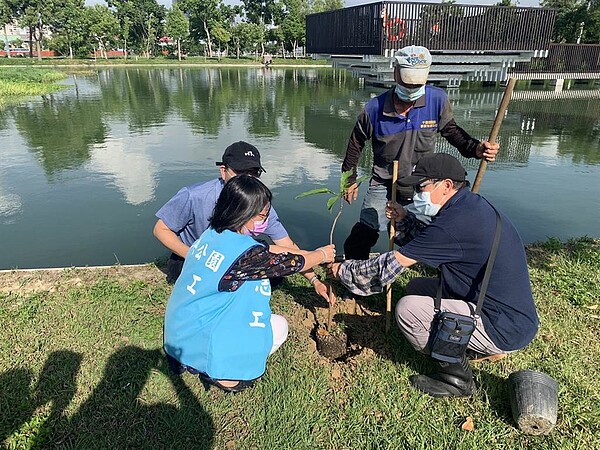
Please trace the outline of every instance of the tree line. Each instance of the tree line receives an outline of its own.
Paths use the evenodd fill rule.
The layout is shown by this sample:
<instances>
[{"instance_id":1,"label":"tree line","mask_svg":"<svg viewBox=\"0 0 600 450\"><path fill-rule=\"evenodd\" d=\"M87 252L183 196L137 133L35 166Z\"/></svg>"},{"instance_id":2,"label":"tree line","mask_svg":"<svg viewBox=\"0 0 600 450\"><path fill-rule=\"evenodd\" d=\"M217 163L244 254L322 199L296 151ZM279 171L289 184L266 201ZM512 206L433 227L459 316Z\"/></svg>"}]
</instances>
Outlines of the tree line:
<instances>
[{"instance_id":1,"label":"tree line","mask_svg":"<svg viewBox=\"0 0 600 450\"><path fill-rule=\"evenodd\" d=\"M561 43L600 44L600 0L541 0L541 6L548 7L557 8L559 11L555 25L555 41Z\"/></svg>"},{"instance_id":2,"label":"tree line","mask_svg":"<svg viewBox=\"0 0 600 450\"><path fill-rule=\"evenodd\" d=\"M109 50L122 49L126 58L129 53L149 57L157 54L166 47L181 58L182 54L202 54L210 56L224 52L239 57L247 53L297 54L297 49L304 46L306 34L305 19L307 14L343 8L343 0L242 0L241 5L227 5L221 0L177 0L170 9L152 0L107 0L105 5L85 6L84 0L0 0L0 24L4 29L5 48L9 48L6 25L15 21L29 31L30 53L34 47L40 59L42 47L53 50L59 55L72 57L86 57L92 54L106 57ZM559 8L554 34L556 42L600 44L600 0L541 0L541 6ZM510 6L511 0L500 0L497 5ZM455 0L445 0L446 4Z\"/></svg>"},{"instance_id":3,"label":"tree line","mask_svg":"<svg viewBox=\"0 0 600 450\"><path fill-rule=\"evenodd\" d=\"M343 8L343 0L242 0L241 5L227 5L221 0L176 0L171 8L158 4L156 0L106 0L106 5L85 6L84 0L0 0L0 24L4 29L5 48L9 48L6 25L15 21L29 32L30 52L35 47L39 59L43 47L53 50L59 55L71 57L86 57L92 54L107 58L108 50L122 49L126 58L129 53L149 57L157 54L165 47L173 48L180 59L183 54L202 54L210 56L226 51L239 57L246 53L281 53L284 57L289 51L296 57L298 48L304 45L306 31L305 18L307 14Z\"/></svg>"}]
</instances>

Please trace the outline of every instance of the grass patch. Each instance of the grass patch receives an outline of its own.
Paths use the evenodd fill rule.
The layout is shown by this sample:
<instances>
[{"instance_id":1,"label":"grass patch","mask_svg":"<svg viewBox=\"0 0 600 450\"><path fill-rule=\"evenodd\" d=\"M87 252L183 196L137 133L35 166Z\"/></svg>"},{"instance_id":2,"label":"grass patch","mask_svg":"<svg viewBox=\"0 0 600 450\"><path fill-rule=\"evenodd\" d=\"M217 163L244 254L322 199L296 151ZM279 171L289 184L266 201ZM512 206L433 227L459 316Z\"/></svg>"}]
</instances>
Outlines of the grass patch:
<instances>
[{"instance_id":1,"label":"grass patch","mask_svg":"<svg viewBox=\"0 0 600 450\"><path fill-rule=\"evenodd\" d=\"M61 88L56 82L65 78L65 74L54 70L43 69L39 68L3 68L0 72L0 102L4 98L11 97L48 94Z\"/></svg>"},{"instance_id":2,"label":"grass patch","mask_svg":"<svg viewBox=\"0 0 600 450\"><path fill-rule=\"evenodd\" d=\"M406 344L397 329L384 334L384 296L372 297L355 312L351 305L340 304L334 319L345 322L350 340L363 350L345 363L333 363L317 355L310 334L314 313L322 321L326 316L325 308L301 276L290 277L273 295L273 310L286 316L290 323L290 339L269 361L267 372L255 388L237 395L228 395L212 389L206 393L196 378L188 374L180 378L170 375L161 351L163 311L171 288L156 267L58 271L0 273L0 324L3 336L0 346L0 441L8 448L85 448L314 449L507 449L600 448L600 380L597 362L600 358L600 314L597 300L600 296L600 241L585 238L564 243L552 240L528 248L532 285L541 320L540 331L531 346L496 363L483 363L473 368L480 387L473 399L435 400L417 392L408 384L408 375L429 369L429 363ZM510 373L525 368L543 371L559 381L559 416L557 426L549 436L533 437L520 434L511 417L506 380ZM393 298L398 299L414 271L409 271L395 282ZM474 432L461 431L460 424L469 416L476 422Z\"/></svg>"}]
</instances>

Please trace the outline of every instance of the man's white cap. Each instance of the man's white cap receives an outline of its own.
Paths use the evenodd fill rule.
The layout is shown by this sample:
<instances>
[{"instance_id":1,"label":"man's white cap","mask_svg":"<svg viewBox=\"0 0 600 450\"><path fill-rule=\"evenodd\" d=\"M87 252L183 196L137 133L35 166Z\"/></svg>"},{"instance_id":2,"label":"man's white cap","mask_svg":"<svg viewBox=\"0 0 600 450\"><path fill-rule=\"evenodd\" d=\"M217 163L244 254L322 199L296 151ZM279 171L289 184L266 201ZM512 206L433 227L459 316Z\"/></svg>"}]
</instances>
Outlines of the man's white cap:
<instances>
[{"instance_id":1,"label":"man's white cap","mask_svg":"<svg viewBox=\"0 0 600 450\"><path fill-rule=\"evenodd\" d=\"M391 67L400 69L400 74L403 82L409 84L422 85L426 84L432 60L431 54L427 48L420 46L407 46L395 52L391 60Z\"/></svg>"}]
</instances>

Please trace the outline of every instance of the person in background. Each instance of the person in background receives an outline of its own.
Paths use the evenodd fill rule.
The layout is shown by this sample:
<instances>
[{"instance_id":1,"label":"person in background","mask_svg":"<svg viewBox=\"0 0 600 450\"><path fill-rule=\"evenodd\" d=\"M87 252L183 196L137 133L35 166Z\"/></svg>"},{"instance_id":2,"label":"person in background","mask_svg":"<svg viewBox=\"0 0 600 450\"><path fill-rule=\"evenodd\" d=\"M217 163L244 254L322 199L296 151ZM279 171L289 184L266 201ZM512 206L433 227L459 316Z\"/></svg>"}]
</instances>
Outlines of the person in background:
<instances>
[{"instance_id":1,"label":"person in background","mask_svg":"<svg viewBox=\"0 0 600 450\"><path fill-rule=\"evenodd\" d=\"M260 153L256 147L244 141L240 141L232 144L226 148L221 161L215 164L219 167L220 177L210 181L189 186L183 188L156 213L158 219L153 230L154 236L166 247L172 252L167 264L167 279L173 284L181 272L185 256L191 246L208 227L210 218L218 198L225 184L236 176L242 174L246 174L258 178L265 170L261 164ZM276 245L288 248L299 248L291 239L280 221L276 211L272 208L269 213L269 219L252 232L256 235L262 234L268 236ZM329 297L327 287L312 269L308 268L302 275L308 279L318 295L329 301Z\"/></svg>"},{"instance_id":2,"label":"person in background","mask_svg":"<svg viewBox=\"0 0 600 450\"><path fill-rule=\"evenodd\" d=\"M166 306L164 329L164 347L171 369L178 374L188 371L199 376L206 386L213 385L227 392L238 392L251 386L264 373L267 359L287 338L288 326L284 316L272 314L269 304L271 289L269 278L286 276L325 263L333 262L335 258L335 246L329 245L310 251L265 244L252 239L252 234L268 220L271 213L272 192L255 177L247 175L238 175L226 183L220 194L209 222L209 226L189 249L181 272Z\"/></svg>"},{"instance_id":3,"label":"person in background","mask_svg":"<svg viewBox=\"0 0 600 450\"><path fill-rule=\"evenodd\" d=\"M472 138L467 132L457 125L453 117L450 103L444 90L427 84L432 58L427 48L418 46L409 46L397 51L391 59L396 85L368 102L359 116L350 136L341 172L353 170L355 174L350 180L351 184L345 197L349 204L358 198L358 185L354 183L360 155L367 141L372 140L373 161L372 176L362 205L359 222L354 225L344 244L345 259L368 259L371 248L377 243L380 231L386 231L388 223L385 214L386 201L391 198L393 162L399 160L398 178L406 177L420 158L434 151L437 132L466 157L484 158L488 161L494 161L499 148L498 144L494 144ZM399 204L406 205L412 201L412 189L401 186L398 191Z\"/></svg>"},{"instance_id":4,"label":"person in background","mask_svg":"<svg viewBox=\"0 0 600 450\"><path fill-rule=\"evenodd\" d=\"M432 216L432 222L399 249L368 260L349 260L331 265L332 274L355 294L364 295L380 292L406 268L418 262L441 271L442 289L441 310L471 316L478 301L481 284L496 231L496 210L487 200L469 190L465 170L457 159L447 154L439 153L425 156L420 159L411 175L399 180L399 184L413 188L415 205L420 213ZM411 383L422 391L436 397L471 396L475 390L469 360L498 360L507 353L523 348L531 342L538 330L538 318L532 294L524 245L516 229L507 217L499 211L501 223L499 244L480 316L465 353L458 364L434 360L439 370L432 374L411 376ZM428 344L435 314L434 301L441 278L414 278L406 285L406 295L399 300L395 309L397 323L406 339L417 351L429 354ZM387 211L392 220L396 220L395 213Z\"/></svg>"}]
</instances>

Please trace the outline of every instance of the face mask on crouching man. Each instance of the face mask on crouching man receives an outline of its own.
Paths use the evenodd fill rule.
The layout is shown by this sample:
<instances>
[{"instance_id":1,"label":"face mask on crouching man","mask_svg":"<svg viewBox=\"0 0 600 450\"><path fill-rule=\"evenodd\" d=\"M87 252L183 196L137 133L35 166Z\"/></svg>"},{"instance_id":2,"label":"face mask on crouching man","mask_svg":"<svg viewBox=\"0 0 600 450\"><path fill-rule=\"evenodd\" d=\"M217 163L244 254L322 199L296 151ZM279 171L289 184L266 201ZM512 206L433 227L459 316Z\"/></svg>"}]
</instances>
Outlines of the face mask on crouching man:
<instances>
[{"instance_id":1,"label":"face mask on crouching man","mask_svg":"<svg viewBox=\"0 0 600 450\"><path fill-rule=\"evenodd\" d=\"M423 203L423 209L434 214L430 224L410 241L396 250L365 261L351 260L331 265L332 274L355 294L366 295L380 292L407 268L418 262L440 270L442 274L441 310L465 316L472 316L477 303L486 266L495 235L497 217L496 210L486 199L468 190L465 170L457 159L448 154L431 154L423 157L416 165L411 175L399 180L399 184L412 187ZM410 380L417 389L436 397L472 396L475 386L469 360L498 359L513 351L523 348L532 340L538 330L538 319L531 291L524 246L514 226L503 214L498 212L501 228L497 253L491 272L480 315L464 353L452 362L434 359L437 368L436 372L428 375L413 375ZM414 278L406 285L406 294L398 302L395 309L396 322L405 337L417 351L430 355L430 337L436 314L434 302L440 283L440 278Z\"/></svg>"}]
</instances>

